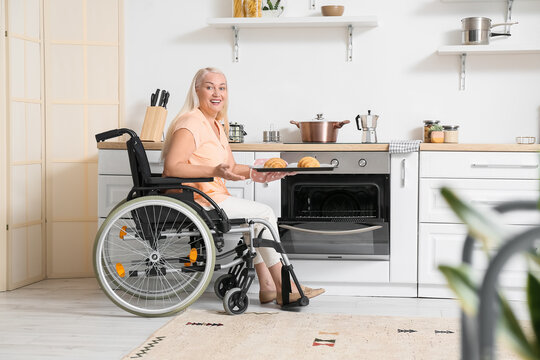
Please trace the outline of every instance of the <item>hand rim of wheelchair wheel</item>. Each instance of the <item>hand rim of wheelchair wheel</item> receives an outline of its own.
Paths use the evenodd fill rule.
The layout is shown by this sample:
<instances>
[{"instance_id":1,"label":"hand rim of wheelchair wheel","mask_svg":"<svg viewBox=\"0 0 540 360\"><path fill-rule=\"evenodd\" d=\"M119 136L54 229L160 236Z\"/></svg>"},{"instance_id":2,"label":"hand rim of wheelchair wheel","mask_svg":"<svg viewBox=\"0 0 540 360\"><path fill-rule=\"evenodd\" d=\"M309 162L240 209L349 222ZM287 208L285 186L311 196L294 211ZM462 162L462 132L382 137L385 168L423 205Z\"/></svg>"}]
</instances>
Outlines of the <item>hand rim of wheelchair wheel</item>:
<instances>
[{"instance_id":1,"label":"hand rim of wheelchair wheel","mask_svg":"<svg viewBox=\"0 0 540 360\"><path fill-rule=\"evenodd\" d=\"M229 290L238 286L236 279L236 277L232 274L227 273L222 275L218 277L214 283L214 291L216 295L219 299L223 299L225 295Z\"/></svg>"},{"instance_id":2,"label":"hand rim of wheelchair wheel","mask_svg":"<svg viewBox=\"0 0 540 360\"><path fill-rule=\"evenodd\" d=\"M205 222L191 207L176 199L164 196L146 196L131 200L115 208L109 215L98 231L94 248L94 269L99 283L106 294L116 305L129 312L142 316L166 316L185 309L200 297L209 284L214 270L215 260L215 250L213 237ZM127 279L116 273L114 261L111 261L111 255L107 253L109 247L114 245L113 241L123 244L114 238L111 242L108 238L113 226L119 227L117 222L128 222L133 211L145 209L152 206L160 208L157 222L163 209L168 210L167 217L172 210L189 220L195 227L200 237L196 242L204 247L206 260L203 271L195 271L191 273L180 267L177 275L171 270L170 274L178 284L175 289L166 278L167 273L165 272L165 280L160 280L160 269L157 265L152 267L158 275L147 273L140 278L148 278L148 284L152 280L156 282L160 281L166 291L146 294L147 289L137 291L137 287L129 284ZM191 281L195 281L196 285L190 286L194 289L183 299L178 298L178 291L182 290L187 293L185 288ZM115 292L119 290L123 291L135 300L142 299L140 304L134 304L124 299ZM147 239L137 239L137 241L150 249L145 249L148 254L139 254L141 250L131 252L141 258L151 253L150 245L144 245ZM147 308L149 301L156 301L162 300L164 305L157 308ZM159 237L151 239L158 247L161 239L161 232ZM140 222L140 218L130 220L134 223ZM187 278L192 279L187 282L179 283ZM192 280L199 274L201 279ZM171 304L165 304L167 298ZM127 252L129 253L129 247L125 246ZM183 235L178 235L179 240ZM184 276L183 272L189 274Z\"/></svg>"},{"instance_id":3,"label":"hand rim of wheelchair wheel","mask_svg":"<svg viewBox=\"0 0 540 360\"><path fill-rule=\"evenodd\" d=\"M241 314L245 312L249 306L249 298L247 294L245 294L243 299L240 299L240 297L242 290L241 288L234 288L226 292L224 299L223 297L223 302L224 308L227 313L231 315L237 315Z\"/></svg>"}]
</instances>

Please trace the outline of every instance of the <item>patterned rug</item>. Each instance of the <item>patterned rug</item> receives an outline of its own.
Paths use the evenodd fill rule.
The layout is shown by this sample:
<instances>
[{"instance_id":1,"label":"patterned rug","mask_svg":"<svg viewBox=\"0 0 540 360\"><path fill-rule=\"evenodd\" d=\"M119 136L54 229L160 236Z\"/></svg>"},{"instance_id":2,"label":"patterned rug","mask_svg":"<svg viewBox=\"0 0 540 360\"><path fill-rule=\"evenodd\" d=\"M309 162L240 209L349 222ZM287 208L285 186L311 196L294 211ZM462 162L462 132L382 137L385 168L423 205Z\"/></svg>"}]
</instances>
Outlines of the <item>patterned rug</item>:
<instances>
[{"instance_id":1,"label":"patterned rug","mask_svg":"<svg viewBox=\"0 0 540 360\"><path fill-rule=\"evenodd\" d=\"M288 312L249 313L233 316L218 312L188 309L176 317L152 335L147 341L123 358L152 360L192 359L198 360L211 359L370 359L382 360L387 359L459 359L460 332L458 319L383 317L335 314L315 314ZM506 350L498 354L500 359L515 359Z\"/></svg>"}]
</instances>

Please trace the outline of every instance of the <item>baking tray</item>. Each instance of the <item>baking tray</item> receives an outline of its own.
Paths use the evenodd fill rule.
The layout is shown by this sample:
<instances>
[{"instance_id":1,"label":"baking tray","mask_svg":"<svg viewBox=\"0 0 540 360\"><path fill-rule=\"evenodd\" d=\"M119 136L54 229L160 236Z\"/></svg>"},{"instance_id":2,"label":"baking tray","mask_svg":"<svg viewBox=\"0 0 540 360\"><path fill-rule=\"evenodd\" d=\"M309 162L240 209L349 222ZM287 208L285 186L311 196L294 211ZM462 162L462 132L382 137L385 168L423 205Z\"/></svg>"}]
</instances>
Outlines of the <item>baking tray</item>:
<instances>
[{"instance_id":1,"label":"baking tray","mask_svg":"<svg viewBox=\"0 0 540 360\"><path fill-rule=\"evenodd\" d=\"M290 163L287 167L283 168L271 168L257 167L253 167L253 170L260 172L304 172L325 171L333 171L335 166L328 164L323 164L319 167L298 167L296 163Z\"/></svg>"}]
</instances>

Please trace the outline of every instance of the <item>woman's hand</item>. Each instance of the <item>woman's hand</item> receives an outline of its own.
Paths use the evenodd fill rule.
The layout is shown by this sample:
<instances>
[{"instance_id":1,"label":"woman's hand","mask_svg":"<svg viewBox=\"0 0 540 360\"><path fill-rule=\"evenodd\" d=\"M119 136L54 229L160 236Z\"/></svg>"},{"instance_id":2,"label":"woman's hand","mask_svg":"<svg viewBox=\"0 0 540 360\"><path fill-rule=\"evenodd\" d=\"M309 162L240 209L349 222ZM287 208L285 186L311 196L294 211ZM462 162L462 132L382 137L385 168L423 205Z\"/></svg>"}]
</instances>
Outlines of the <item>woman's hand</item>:
<instances>
[{"instance_id":1,"label":"woman's hand","mask_svg":"<svg viewBox=\"0 0 540 360\"><path fill-rule=\"evenodd\" d=\"M266 183L282 179L283 177L297 174L293 172L259 172L252 169L250 174L250 178L255 182ZM263 165L269 159L256 159L253 164L253 166L259 166Z\"/></svg>"},{"instance_id":2,"label":"woman's hand","mask_svg":"<svg viewBox=\"0 0 540 360\"><path fill-rule=\"evenodd\" d=\"M243 176L238 175L230 171L230 166L227 164L223 163L218 165L214 168L214 176L233 181L245 180L245 177Z\"/></svg>"}]
</instances>

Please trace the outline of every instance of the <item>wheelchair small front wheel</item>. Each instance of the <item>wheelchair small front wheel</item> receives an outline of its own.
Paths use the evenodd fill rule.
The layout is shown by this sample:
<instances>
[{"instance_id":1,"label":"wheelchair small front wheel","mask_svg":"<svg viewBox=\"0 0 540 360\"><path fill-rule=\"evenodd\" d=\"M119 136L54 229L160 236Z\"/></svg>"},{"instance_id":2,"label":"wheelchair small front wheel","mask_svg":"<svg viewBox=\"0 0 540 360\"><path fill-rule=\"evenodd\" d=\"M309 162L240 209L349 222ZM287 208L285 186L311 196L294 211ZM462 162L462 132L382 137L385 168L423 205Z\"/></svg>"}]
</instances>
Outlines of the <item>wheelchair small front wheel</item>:
<instances>
[{"instance_id":1,"label":"wheelchair small front wheel","mask_svg":"<svg viewBox=\"0 0 540 360\"><path fill-rule=\"evenodd\" d=\"M224 274L219 277L216 280L214 284L214 290L216 294L219 299L223 299L225 295L229 290L238 286L235 276L232 274Z\"/></svg>"},{"instance_id":2,"label":"wheelchair small front wheel","mask_svg":"<svg viewBox=\"0 0 540 360\"><path fill-rule=\"evenodd\" d=\"M238 315L244 313L247 309L249 305L249 298L246 294L242 296L242 288L234 288L226 292L224 299L223 297L223 302L224 308L227 313L231 315Z\"/></svg>"}]
</instances>

